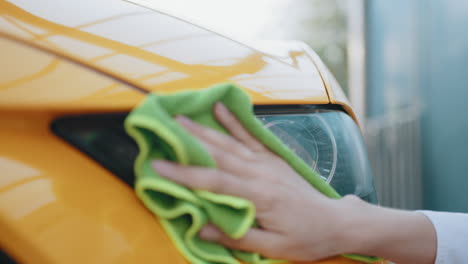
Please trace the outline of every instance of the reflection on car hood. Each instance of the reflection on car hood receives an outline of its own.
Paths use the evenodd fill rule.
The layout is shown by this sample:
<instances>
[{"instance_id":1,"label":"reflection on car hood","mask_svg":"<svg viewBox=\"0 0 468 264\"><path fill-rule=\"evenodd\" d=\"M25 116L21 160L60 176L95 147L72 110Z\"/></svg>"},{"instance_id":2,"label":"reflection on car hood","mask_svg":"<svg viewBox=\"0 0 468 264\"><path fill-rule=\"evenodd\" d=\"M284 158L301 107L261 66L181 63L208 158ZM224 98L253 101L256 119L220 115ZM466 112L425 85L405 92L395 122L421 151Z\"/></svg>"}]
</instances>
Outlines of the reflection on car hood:
<instances>
[{"instance_id":1,"label":"reflection on car hood","mask_svg":"<svg viewBox=\"0 0 468 264\"><path fill-rule=\"evenodd\" d=\"M323 104L330 102L321 76L309 53L299 46L288 51L280 57L263 52L171 16L130 3L108 0L97 1L89 0L66 2L58 0L48 0L40 5L34 2L24 0L0 1L0 30L10 33L75 57L119 75L132 80L144 89L161 92L172 92L190 89L200 89L222 82L233 82L246 89L251 94L255 104L291 104L304 103Z\"/></svg>"}]
</instances>

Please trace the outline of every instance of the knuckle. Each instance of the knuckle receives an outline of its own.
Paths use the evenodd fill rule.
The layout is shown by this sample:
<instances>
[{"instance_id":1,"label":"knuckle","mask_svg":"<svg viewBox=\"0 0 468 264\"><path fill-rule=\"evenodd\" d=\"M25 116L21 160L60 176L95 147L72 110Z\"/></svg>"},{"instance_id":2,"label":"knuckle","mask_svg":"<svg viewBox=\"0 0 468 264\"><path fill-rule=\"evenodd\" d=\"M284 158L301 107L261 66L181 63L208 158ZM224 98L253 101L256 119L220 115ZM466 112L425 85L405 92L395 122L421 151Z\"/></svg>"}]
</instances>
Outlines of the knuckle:
<instances>
[{"instance_id":1,"label":"knuckle","mask_svg":"<svg viewBox=\"0 0 468 264\"><path fill-rule=\"evenodd\" d=\"M199 125L197 125L197 132L199 136L203 138L207 138L212 137L211 132L209 129L203 126Z\"/></svg>"},{"instance_id":2,"label":"knuckle","mask_svg":"<svg viewBox=\"0 0 468 264\"><path fill-rule=\"evenodd\" d=\"M242 152L244 148L241 144L240 142L233 138L231 138L226 142L226 146L233 151L235 151L237 153L242 153Z\"/></svg>"},{"instance_id":3,"label":"knuckle","mask_svg":"<svg viewBox=\"0 0 468 264\"><path fill-rule=\"evenodd\" d=\"M224 189L227 181L226 176L226 175L217 169L211 169L210 174L209 172L210 177L205 177L205 184L208 190L219 192L222 192Z\"/></svg>"},{"instance_id":4,"label":"knuckle","mask_svg":"<svg viewBox=\"0 0 468 264\"><path fill-rule=\"evenodd\" d=\"M256 161L257 157L256 153L248 149L242 149L242 151L243 155L242 155L245 160L248 161L252 162Z\"/></svg>"},{"instance_id":5,"label":"knuckle","mask_svg":"<svg viewBox=\"0 0 468 264\"><path fill-rule=\"evenodd\" d=\"M220 172L218 172L218 174L216 186L218 192L222 192L224 193L227 188L229 188L230 185L232 185L232 181L230 177L230 176Z\"/></svg>"},{"instance_id":6,"label":"knuckle","mask_svg":"<svg viewBox=\"0 0 468 264\"><path fill-rule=\"evenodd\" d=\"M278 245L278 243L272 242L268 243L270 244L264 246L263 251L262 249L260 253L266 257L273 258L280 258L285 257L285 255L287 252L283 246Z\"/></svg>"},{"instance_id":7,"label":"knuckle","mask_svg":"<svg viewBox=\"0 0 468 264\"><path fill-rule=\"evenodd\" d=\"M221 164L227 164L231 162L231 158L228 154L224 152L216 151L215 156L216 161Z\"/></svg>"},{"instance_id":8,"label":"knuckle","mask_svg":"<svg viewBox=\"0 0 468 264\"><path fill-rule=\"evenodd\" d=\"M225 245L232 248L236 248L237 249L242 248L243 242L242 244L242 239L238 240L235 240L230 238L225 235L224 235L220 238L220 242Z\"/></svg>"},{"instance_id":9,"label":"knuckle","mask_svg":"<svg viewBox=\"0 0 468 264\"><path fill-rule=\"evenodd\" d=\"M263 144L259 142L255 139L251 139L248 144L250 145L252 150L256 152L263 152L267 149L266 148Z\"/></svg>"},{"instance_id":10,"label":"knuckle","mask_svg":"<svg viewBox=\"0 0 468 264\"><path fill-rule=\"evenodd\" d=\"M213 130L212 129L199 124L196 124L196 131L194 131L200 138L204 139L208 139L217 137L217 131Z\"/></svg>"},{"instance_id":11,"label":"knuckle","mask_svg":"<svg viewBox=\"0 0 468 264\"><path fill-rule=\"evenodd\" d=\"M200 135L204 133L204 131L203 127L199 125L199 124L195 122L191 122L190 126L185 126L185 128L189 131L193 133L195 133L195 135Z\"/></svg>"},{"instance_id":12,"label":"knuckle","mask_svg":"<svg viewBox=\"0 0 468 264\"><path fill-rule=\"evenodd\" d=\"M185 178L180 176L183 175L186 173L186 168L182 166L178 165L173 165L170 170L168 170L165 174L165 176L169 176L172 180L180 182L185 182Z\"/></svg>"},{"instance_id":13,"label":"knuckle","mask_svg":"<svg viewBox=\"0 0 468 264\"><path fill-rule=\"evenodd\" d=\"M262 185L258 185L253 188L252 191L255 195L255 197L258 203L258 206L263 210L270 210L275 205L276 201L276 197L270 192L268 188L266 188Z\"/></svg>"}]
</instances>

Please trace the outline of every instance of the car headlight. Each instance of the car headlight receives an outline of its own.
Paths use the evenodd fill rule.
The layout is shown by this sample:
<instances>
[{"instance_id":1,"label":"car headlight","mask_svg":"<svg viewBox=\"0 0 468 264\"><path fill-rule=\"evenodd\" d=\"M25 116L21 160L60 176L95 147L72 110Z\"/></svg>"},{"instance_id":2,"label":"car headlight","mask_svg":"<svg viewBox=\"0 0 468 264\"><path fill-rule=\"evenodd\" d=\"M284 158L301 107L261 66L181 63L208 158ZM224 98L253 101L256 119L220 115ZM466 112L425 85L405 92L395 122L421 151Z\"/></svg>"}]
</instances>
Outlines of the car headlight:
<instances>
[{"instance_id":1,"label":"car headlight","mask_svg":"<svg viewBox=\"0 0 468 264\"><path fill-rule=\"evenodd\" d=\"M274 106L260 107L256 106L257 117L290 148L316 171L342 195L349 194L355 194L370 202L377 202L366 152L359 130L353 120L343 112L318 110L314 106L310 109L305 106L294 106L296 113L291 115L291 109L285 109L281 106ZM96 114L64 117L55 120L52 124L52 130L59 136L88 155L132 187L134 183L133 164L139 149L133 140L124 132L123 124L126 114Z\"/></svg>"},{"instance_id":2,"label":"car headlight","mask_svg":"<svg viewBox=\"0 0 468 264\"><path fill-rule=\"evenodd\" d=\"M376 203L376 197L371 170L369 164L366 150L359 130L354 121L346 114L340 111L318 111L311 113L289 114L261 114L257 116L264 124L268 128L321 176L323 180L331 184L341 195L350 194L354 194L370 202Z\"/></svg>"}]
</instances>

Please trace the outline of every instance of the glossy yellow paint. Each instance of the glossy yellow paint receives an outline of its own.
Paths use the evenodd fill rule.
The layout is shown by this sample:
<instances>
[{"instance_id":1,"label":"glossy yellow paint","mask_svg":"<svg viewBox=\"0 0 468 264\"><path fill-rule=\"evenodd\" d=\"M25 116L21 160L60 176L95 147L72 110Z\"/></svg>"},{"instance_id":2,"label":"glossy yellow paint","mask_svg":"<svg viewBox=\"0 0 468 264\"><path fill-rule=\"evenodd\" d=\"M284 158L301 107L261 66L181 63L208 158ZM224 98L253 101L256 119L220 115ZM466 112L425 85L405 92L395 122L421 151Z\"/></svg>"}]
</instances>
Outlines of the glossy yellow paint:
<instances>
[{"instance_id":1,"label":"glossy yellow paint","mask_svg":"<svg viewBox=\"0 0 468 264\"><path fill-rule=\"evenodd\" d=\"M145 94L122 81L105 77L104 73L94 71L62 57L58 57L29 46L21 41L9 38L3 38L0 32L0 53L2 58L0 65L0 109L52 109L64 111L88 112L97 111L123 111L131 109L144 98Z\"/></svg>"},{"instance_id":2,"label":"glossy yellow paint","mask_svg":"<svg viewBox=\"0 0 468 264\"><path fill-rule=\"evenodd\" d=\"M172 17L124 2L106 0L98 1L71 1L50 0L48 5L39 5L33 1L0 1L0 126L0 247L22 263L146 263L150 261L160 263L186 263L153 216L142 206L131 189L112 174L53 134L49 127L52 120L65 114L97 113L129 111L144 97L145 90L166 93L189 89L201 89L216 83L230 81L242 86L252 97L255 104L327 104L332 93L326 89L322 76L309 53L304 49L291 49L286 57L280 58L264 53ZM343 258L336 258L319 263L334 264L357 263ZM79 9L90 6L93 11Z\"/></svg>"},{"instance_id":3,"label":"glossy yellow paint","mask_svg":"<svg viewBox=\"0 0 468 264\"><path fill-rule=\"evenodd\" d=\"M122 1L103 0L99 2L107 8L101 12L94 8L95 2L91 1L89 5L79 4L76 9L90 7L91 9L78 12L73 6L61 9L62 13L58 14L48 5L35 5L25 1L8 1L0 0L0 29L18 37L71 57L90 66L115 75L122 79L129 80L148 90L168 93L189 89L201 89L220 82L233 82L244 88L249 93L256 104L324 104L329 103L328 95L318 70L305 52L291 52L288 58L278 58L261 52L206 30L164 14ZM60 6L61 1L55 0L55 5ZM94 15L81 15L90 12Z\"/></svg>"},{"instance_id":4,"label":"glossy yellow paint","mask_svg":"<svg viewBox=\"0 0 468 264\"><path fill-rule=\"evenodd\" d=\"M2 172L0 179L0 214L1 230L0 243L14 258L26 263L146 263L150 260L156 260L160 263L186 263L174 247L152 214L139 202L131 189L106 170L54 135L49 128L50 121L54 118L54 114L47 112L3 112L0 116L0 165Z\"/></svg>"}]
</instances>

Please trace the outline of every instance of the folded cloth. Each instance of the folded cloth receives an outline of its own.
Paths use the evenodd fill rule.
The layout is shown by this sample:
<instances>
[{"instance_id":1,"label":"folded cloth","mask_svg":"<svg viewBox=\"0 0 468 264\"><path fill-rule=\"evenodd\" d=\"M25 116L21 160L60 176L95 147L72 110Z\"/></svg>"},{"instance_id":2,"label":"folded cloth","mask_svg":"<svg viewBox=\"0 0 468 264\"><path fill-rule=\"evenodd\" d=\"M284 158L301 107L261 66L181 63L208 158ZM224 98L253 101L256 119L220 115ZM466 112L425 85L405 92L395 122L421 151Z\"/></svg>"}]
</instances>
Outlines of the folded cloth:
<instances>
[{"instance_id":1,"label":"folded cloth","mask_svg":"<svg viewBox=\"0 0 468 264\"><path fill-rule=\"evenodd\" d=\"M125 121L125 128L128 134L134 138L139 147L140 151L135 162L135 191L146 207L155 214L177 247L192 264L237 264L241 261L257 264L272 264L286 261L268 259L254 253L231 250L219 244L198 239L197 234L206 223L211 222L232 238L237 239L243 236L255 222L255 208L252 202L241 198L213 193L201 190L192 190L159 176L151 167L151 161L158 159L166 159L186 165L216 167L216 163L204 148L201 143L174 120L176 115L183 115L202 125L227 133L225 129L217 122L212 112L215 102L222 102L239 120L249 132L284 160L318 190L329 197L336 198L341 197L330 185L323 181L317 173L290 150L271 132L255 118L249 96L234 84L222 84L200 91L191 91L168 95L149 94L146 99L129 114ZM376 258L352 255L346 255L351 258L370 263L379 260Z\"/></svg>"}]
</instances>

